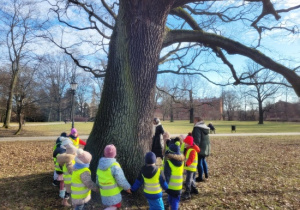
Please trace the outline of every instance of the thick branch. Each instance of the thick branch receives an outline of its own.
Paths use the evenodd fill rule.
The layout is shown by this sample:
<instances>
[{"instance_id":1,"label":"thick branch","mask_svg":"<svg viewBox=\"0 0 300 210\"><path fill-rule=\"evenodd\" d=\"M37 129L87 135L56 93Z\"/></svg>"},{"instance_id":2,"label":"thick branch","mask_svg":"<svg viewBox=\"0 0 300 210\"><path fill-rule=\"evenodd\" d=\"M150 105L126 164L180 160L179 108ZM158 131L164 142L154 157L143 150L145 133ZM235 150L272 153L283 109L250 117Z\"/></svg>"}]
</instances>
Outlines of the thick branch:
<instances>
[{"instance_id":1,"label":"thick branch","mask_svg":"<svg viewBox=\"0 0 300 210\"><path fill-rule=\"evenodd\" d=\"M230 54L239 54L250 58L257 63L284 76L287 79L294 89L298 96L300 96L300 77L292 70L274 61L259 51L248 47L240 43L224 37L214 34L201 31L176 30L175 30L173 31L169 31L165 37L164 44L163 42L163 47L169 46L169 45L180 42L198 42L204 44L208 44L213 46L217 46L224 49Z\"/></svg>"},{"instance_id":2,"label":"thick branch","mask_svg":"<svg viewBox=\"0 0 300 210\"><path fill-rule=\"evenodd\" d=\"M177 16L183 19L191 26L193 30L203 31L199 26L197 23L190 14L189 14L183 9L179 7L171 10L170 14L176 15ZM228 66L236 82L237 85L240 81L237 76L236 71L234 68L234 67L228 60L220 48L213 45L206 45L209 47L213 50L216 54L223 62L225 64Z\"/></svg>"}]
</instances>

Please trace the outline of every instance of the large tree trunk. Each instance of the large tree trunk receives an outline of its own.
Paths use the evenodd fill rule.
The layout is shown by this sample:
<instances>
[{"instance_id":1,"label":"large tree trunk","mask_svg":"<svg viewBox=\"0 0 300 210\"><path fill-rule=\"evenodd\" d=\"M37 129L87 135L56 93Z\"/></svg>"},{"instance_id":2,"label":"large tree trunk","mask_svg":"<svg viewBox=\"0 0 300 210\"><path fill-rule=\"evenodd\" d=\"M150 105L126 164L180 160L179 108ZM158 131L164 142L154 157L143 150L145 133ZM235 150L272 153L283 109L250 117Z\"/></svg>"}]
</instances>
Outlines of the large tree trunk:
<instances>
[{"instance_id":1,"label":"large tree trunk","mask_svg":"<svg viewBox=\"0 0 300 210\"><path fill-rule=\"evenodd\" d=\"M12 74L12 78L10 86L10 90L8 99L7 103L7 107L5 115L5 119L3 127L8 128L9 128L11 119L12 107L13 101L14 91L17 81L18 75L18 71L16 71L16 72Z\"/></svg>"},{"instance_id":2,"label":"large tree trunk","mask_svg":"<svg viewBox=\"0 0 300 210\"><path fill-rule=\"evenodd\" d=\"M103 155L104 146L113 143L117 149L117 159L121 165L128 180L132 183L137 176L140 169L144 162L144 154L149 151L151 141L152 129L153 107L155 87L158 65L158 59L162 46L165 23L170 7L166 0L150 0L136 1L120 0L119 11L110 44L107 70L101 100L92 131L87 142L86 149L94 156L91 165L92 175L94 179L99 158Z\"/></svg>"}]
</instances>

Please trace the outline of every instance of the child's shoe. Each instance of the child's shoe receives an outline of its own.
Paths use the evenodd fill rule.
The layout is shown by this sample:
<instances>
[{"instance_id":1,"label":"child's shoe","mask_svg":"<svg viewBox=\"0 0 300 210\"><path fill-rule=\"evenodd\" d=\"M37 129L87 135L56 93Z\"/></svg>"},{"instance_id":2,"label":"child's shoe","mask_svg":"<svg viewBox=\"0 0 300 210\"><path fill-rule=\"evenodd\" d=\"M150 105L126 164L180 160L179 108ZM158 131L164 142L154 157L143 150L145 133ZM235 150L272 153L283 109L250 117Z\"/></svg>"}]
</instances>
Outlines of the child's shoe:
<instances>
[{"instance_id":1,"label":"child's shoe","mask_svg":"<svg viewBox=\"0 0 300 210\"><path fill-rule=\"evenodd\" d=\"M199 190L198 192L197 188L192 187L191 192L191 194L199 194Z\"/></svg>"},{"instance_id":2,"label":"child's shoe","mask_svg":"<svg viewBox=\"0 0 300 210\"><path fill-rule=\"evenodd\" d=\"M70 207L72 205L69 204L67 199L63 199L62 204L63 206Z\"/></svg>"},{"instance_id":3,"label":"child's shoe","mask_svg":"<svg viewBox=\"0 0 300 210\"><path fill-rule=\"evenodd\" d=\"M185 191L182 195L181 197L183 200L187 200L191 199L191 197L190 192Z\"/></svg>"},{"instance_id":4,"label":"child's shoe","mask_svg":"<svg viewBox=\"0 0 300 210\"><path fill-rule=\"evenodd\" d=\"M197 177L196 180L196 182L204 182L204 179L201 177Z\"/></svg>"}]
</instances>

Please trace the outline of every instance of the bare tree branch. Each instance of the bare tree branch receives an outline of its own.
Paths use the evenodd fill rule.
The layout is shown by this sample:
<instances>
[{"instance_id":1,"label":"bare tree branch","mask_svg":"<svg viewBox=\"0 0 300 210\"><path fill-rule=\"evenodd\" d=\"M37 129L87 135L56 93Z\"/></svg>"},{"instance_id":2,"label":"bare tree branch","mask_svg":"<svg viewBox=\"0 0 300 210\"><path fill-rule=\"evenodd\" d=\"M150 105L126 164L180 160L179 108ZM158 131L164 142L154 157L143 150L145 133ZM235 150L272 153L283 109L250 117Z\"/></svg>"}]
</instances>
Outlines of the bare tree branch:
<instances>
[{"instance_id":1,"label":"bare tree branch","mask_svg":"<svg viewBox=\"0 0 300 210\"><path fill-rule=\"evenodd\" d=\"M175 43L182 42L197 42L210 45L217 46L226 50L230 54L239 54L250 58L257 63L282 75L286 78L293 87L298 95L300 95L300 86L298 85L300 82L300 77L292 70L274 61L270 58L259 51L248 47L240 43L224 37L214 34L201 31L174 30L168 32L165 38L163 45L165 47Z\"/></svg>"}]
</instances>

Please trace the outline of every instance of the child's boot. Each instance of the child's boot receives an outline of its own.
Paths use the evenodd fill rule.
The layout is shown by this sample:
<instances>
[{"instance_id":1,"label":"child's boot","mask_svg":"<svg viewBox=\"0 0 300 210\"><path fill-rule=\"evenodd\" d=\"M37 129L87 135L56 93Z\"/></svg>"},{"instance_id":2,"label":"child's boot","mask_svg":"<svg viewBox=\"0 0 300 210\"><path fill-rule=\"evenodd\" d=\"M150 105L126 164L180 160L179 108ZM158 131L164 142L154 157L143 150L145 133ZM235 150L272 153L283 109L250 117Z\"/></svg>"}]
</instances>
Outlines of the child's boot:
<instances>
[{"instance_id":1,"label":"child's boot","mask_svg":"<svg viewBox=\"0 0 300 210\"><path fill-rule=\"evenodd\" d=\"M192 187L191 190L191 194L199 194L199 192L197 188L196 187Z\"/></svg>"},{"instance_id":2,"label":"child's boot","mask_svg":"<svg viewBox=\"0 0 300 210\"><path fill-rule=\"evenodd\" d=\"M69 204L67 199L63 199L62 204L63 206L70 207L72 205Z\"/></svg>"},{"instance_id":3,"label":"child's boot","mask_svg":"<svg viewBox=\"0 0 300 210\"><path fill-rule=\"evenodd\" d=\"M191 198L190 192L186 191L182 194L181 198L184 200L192 199Z\"/></svg>"}]
</instances>

